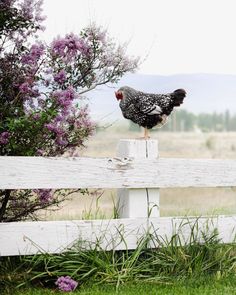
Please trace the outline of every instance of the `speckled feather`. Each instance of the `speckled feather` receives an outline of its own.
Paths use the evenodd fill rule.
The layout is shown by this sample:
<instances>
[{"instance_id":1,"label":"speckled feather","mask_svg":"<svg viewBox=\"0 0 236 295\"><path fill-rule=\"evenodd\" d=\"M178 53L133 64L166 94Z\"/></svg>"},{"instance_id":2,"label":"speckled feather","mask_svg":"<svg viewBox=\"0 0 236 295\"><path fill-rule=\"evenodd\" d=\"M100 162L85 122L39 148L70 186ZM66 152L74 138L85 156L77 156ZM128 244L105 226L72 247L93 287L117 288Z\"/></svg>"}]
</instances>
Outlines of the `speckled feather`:
<instances>
[{"instance_id":1,"label":"speckled feather","mask_svg":"<svg viewBox=\"0 0 236 295\"><path fill-rule=\"evenodd\" d=\"M146 93L139 91L127 86L125 86L118 89L124 94L124 99L121 100L119 105L121 109L123 116L127 119L129 119L135 123L143 127L150 129L157 125L162 124L163 120L163 115L169 116L172 111L174 107L174 100L173 93L163 94L154 94ZM162 111L161 114L150 114L154 109L155 111L156 106L160 107Z\"/></svg>"}]
</instances>

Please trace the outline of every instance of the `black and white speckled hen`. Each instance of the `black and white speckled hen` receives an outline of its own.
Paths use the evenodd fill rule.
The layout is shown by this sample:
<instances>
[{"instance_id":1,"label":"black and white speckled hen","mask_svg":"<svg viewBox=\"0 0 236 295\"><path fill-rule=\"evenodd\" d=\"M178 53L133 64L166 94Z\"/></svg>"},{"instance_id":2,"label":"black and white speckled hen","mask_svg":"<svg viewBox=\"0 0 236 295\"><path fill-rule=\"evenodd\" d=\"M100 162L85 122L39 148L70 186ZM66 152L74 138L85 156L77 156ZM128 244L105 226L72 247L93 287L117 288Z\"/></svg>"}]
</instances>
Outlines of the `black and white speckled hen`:
<instances>
[{"instance_id":1,"label":"black and white speckled hen","mask_svg":"<svg viewBox=\"0 0 236 295\"><path fill-rule=\"evenodd\" d=\"M160 126L164 125L168 117L171 113L175 107L179 107L183 102L187 92L183 89L178 89L171 93L163 94L156 94L146 93L139 91L127 86L122 86L119 90L115 92L116 99L121 102L118 102L124 117L145 128L145 132L144 137L146 140L148 137L148 129L150 129L157 125Z\"/></svg>"}]
</instances>

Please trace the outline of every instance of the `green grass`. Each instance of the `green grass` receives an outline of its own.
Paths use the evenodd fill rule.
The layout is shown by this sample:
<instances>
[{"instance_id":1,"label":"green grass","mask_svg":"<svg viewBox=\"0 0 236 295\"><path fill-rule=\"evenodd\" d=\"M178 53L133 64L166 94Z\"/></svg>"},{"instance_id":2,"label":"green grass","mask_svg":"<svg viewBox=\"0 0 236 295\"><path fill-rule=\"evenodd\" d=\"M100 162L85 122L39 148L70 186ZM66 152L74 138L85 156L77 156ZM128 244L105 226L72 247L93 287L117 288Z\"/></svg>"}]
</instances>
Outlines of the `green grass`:
<instances>
[{"instance_id":1,"label":"green grass","mask_svg":"<svg viewBox=\"0 0 236 295\"><path fill-rule=\"evenodd\" d=\"M231 277L218 279L215 277L209 276L209 277L185 280L183 281L177 281L170 284L159 284L138 282L134 283L128 283L120 286L119 290L117 291L115 285L83 285L81 286L71 294L78 295L110 295L112 294L127 295L184 295L236 295L236 277ZM4 294L25 295L58 295L64 293L54 290L56 289L36 288L29 288L16 291L14 289L14 293L11 293L11 290Z\"/></svg>"},{"instance_id":2,"label":"green grass","mask_svg":"<svg viewBox=\"0 0 236 295\"><path fill-rule=\"evenodd\" d=\"M113 251L106 251L101 249L99 240L90 250L85 250L83 242L78 243L69 251L58 255L46 254L23 257L21 261L22 265L24 280L37 284L52 285L58 277L68 275L77 281L83 283L93 282L97 284L99 283L114 284L117 288L124 283L132 281L157 282L171 282L185 278L189 278L212 274L220 276L225 276L236 273L236 244L224 245L220 244L218 233L214 231L210 233L206 233L198 232L198 223L189 225L188 221L181 226L191 226L191 232L189 240L187 244L181 239L181 232L174 235L170 241L166 241L162 239L154 234L143 237L135 250ZM154 249L147 248L150 243L157 246ZM121 232L121 240L124 239ZM202 241L200 244L199 239Z\"/></svg>"}]
</instances>

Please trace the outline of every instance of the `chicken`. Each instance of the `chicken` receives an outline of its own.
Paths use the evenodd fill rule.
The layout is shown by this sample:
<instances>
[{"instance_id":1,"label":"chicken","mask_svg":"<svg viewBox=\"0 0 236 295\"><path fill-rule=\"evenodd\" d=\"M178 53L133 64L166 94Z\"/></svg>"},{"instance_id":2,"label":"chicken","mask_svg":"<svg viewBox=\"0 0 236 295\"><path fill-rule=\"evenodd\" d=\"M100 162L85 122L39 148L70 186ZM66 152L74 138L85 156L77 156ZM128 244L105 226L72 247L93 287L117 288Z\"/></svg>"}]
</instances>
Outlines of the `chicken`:
<instances>
[{"instance_id":1,"label":"chicken","mask_svg":"<svg viewBox=\"0 0 236 295\"><path fill-rule=\"evenodd\" d=\"M161 126L165 124L167 118L171 113L175 107L179 107L183 102L187 92L183 89L178 89L171 93L163 94L154 94L146 93L139 91L127 86L124 86L114 93L119 103L122 113L124 117L145 128L144 138L147 139L148 137L148 129L150 129L157 125Z\"/></svg>"}]
</instances>

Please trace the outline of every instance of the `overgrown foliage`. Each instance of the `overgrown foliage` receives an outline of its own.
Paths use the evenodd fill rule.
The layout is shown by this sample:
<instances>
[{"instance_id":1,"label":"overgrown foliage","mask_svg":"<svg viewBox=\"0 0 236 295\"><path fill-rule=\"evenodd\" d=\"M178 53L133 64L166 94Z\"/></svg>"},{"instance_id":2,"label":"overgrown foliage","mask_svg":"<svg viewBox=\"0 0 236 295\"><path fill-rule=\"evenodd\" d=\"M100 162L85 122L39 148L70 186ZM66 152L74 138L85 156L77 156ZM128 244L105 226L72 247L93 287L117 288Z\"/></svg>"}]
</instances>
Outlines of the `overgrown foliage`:
<instances>
[{"instance_id":1,"label":"overgrown foliage","mask_svg":"<svg viewBox=\"0 0 236 295\"><path fill-rule=\"evenodd\" d=\"M75 155L77 148L83 146L84 141L93 133L95 125L90 118L88 108L83 99L83 94L94 89L99 85L116 82L127 72L135 70L138 64L138 58L129 58L126 54L126 46L116 44L107 31L94 24L85 28L78 34L71 33L63 37L56 37L50 45L38 40L37 33L43 29L41 22L45 19L42 15L42 0L1 0L0 5L0 152L0 156L59 156L64 154ZM0 221L17 221L29 217L35 217L34 212L42 208L46 208L53 204L57 204L66 196L59 193L54 194L51 190L20 191L0 190Z\"/></svg>"}]
</instances>

